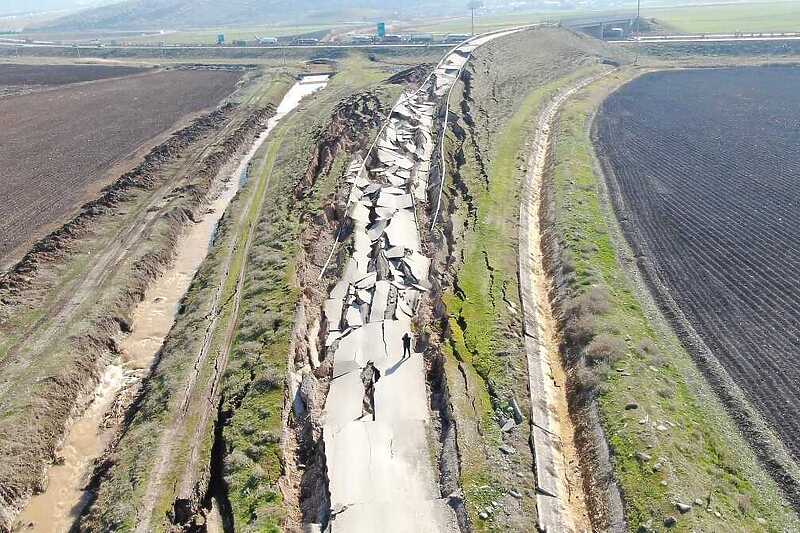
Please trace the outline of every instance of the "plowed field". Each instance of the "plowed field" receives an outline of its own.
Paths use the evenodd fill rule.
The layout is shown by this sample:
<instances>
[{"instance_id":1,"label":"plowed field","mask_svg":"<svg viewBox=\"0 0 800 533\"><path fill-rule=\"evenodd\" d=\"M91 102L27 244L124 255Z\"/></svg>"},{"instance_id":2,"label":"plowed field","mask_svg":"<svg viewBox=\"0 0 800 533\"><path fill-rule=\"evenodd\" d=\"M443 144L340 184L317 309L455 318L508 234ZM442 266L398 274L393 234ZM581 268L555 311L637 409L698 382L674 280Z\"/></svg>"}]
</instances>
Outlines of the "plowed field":
<instances>
[{"instance_id":1,"label":"plowed field","mask_svg":"<svg viewBox=\"0 0 800 533\"><path fill-rule=\"evenodd\" d=\"M215 71L163 71L115 79L109 79L0 99L0 263L7 265L11 253L63 221L90 196L122 170L123 163L154 139L191 114L214 106L233 90L240 77L240 73Z\"/></svg>"},{"instance_id":2,"label":"plowed field","mask_svg":"<svg viewBox=\"0 0 800 533\"><path fill-rule=\"evenodd\" d=\"M800 459L800 228L800 68L771 67L667 72L644 75L619 90L605 101L596 120L596 140L614 198L615 207L627 237L640 259L653 267L650 281L660 301L672 300L719 361L777 433L795 459Z\"/></svg>"},{"instance_id":3,"label":"plowed field","mask_svg":"<svg viewBox=\"0 0 800 533\"><path fill-rule=\"evenodd\" d=\"M120 77L145 72L146 69L133 67L98 65L38 65L16 64L0 64L0 85L13 86L52 86L110 78Z\"/></svg>"}]
</instances>

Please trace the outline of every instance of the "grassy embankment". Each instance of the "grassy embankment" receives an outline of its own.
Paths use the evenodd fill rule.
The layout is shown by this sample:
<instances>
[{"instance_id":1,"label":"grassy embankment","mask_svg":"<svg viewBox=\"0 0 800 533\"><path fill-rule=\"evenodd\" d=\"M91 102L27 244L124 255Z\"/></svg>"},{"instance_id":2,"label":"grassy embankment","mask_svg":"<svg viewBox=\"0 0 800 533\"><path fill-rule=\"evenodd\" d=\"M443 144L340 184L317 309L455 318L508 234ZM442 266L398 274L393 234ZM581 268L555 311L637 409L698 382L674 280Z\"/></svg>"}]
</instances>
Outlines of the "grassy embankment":
<instances>
[{"instance_id":1,"label":"grassy embankment","mask_svg":"<svg viewBox=\"0 0 800 533\"><path fill-rule=\"evenodd\" d=\"M517 245L516 230L519 218L519 196L522 173L520 169L526 158L525 140L531 137L537 115L542 106L563 87L593 71L590 66L569 76L536 88L527 95L508 122L502 127L490 168L490 179L485 188L477 183L478 177L462 170L462 179L471 183L472 200L476 207L475 225L471 232L465 235L463 263L458 272L458 291L445 294L445 302L451 315L450 324L452 339L448 360L450 374L457 375L457 362L463 362L473 381L480 384L478 401L474 405L478 412L482 436L487 444L496 448L503 443L500 429L495 420L499 413L511 414L509 399L514 396L514 372L509 372L508 354L523 351L519 335L509 335L510 331L520 332L517 272ZM493 531L493 525L478 519L478 512L505 492L502 484L488 465L484 453L478 449L462 449L462 483L472 516L479 530ZM524 405L528 404L528 399L517 396L517 401ZM492 396L501 401L493 402Z\"/></svg>"},{"instance_id":2,"label":"grassy embankment","mask_svg":"<svg viewBox=\"0 0 800 533\"><path fill-rule=\"evenodd\" d=\"M568 284L568 294L575 302L590 291L606 300L592 317L590 336L612 338L622 343L620 353L611 355L614 360L589 367L591 374L583 373L583 388L596 388L602 423L612 449L613 465L624 499L627 517L633 530L643 525L659 528L667 515L678 518L677 531L788 531L800 528L797 516L784 507L777 488L763 471L672 332L664 324L639 284L633 284L629 267L635 264L620 234L600 180L596 173L587 122L597 105L613 88L630 78L632 72L624 72L597 83L567 103L561 114L552 176L555 192L556 233L561 237L568 269L573 271ZM676 501L693 506L692 511L682 515L676 510Z\"/></svg>"},{"instance_id":3,"label":"grassy embankment","mask_svg":"<svg viewBox=\"0 0 800 533\"><path fill-rule=\"evenodd\" d=\"M231 280L238 277L242 246L237 245L236 237L247 224L247 214L232 216L260 189L258 180L253 180L234 199L220 224L214 244L181 303L181 311L163 346L153 373L145 382L143 393L137 401L112 457L113 462L102 483L89 517L84 523L86 528L95 530L113 527L134 527L137 520L137 502L143 501L153 469L154 454L158 451L160 436L178 417L178 400L199 351L213 306L213 296L220 282L227 284L220 302L229 296ZM197 386L189 402L183 431L170 443L171 451L161 487L169 487L157 493L153 527L158 528L171 510L174 502L173 486L182 478L193 440L201 423L201 411L193 407L205 405L205 386ZM274 77L269 76L259 84L259 89L247 98L249 103L276 105L293 81L289 76ZM212 374L214 361L219 353L219 339L216 333L212 344L210 362L199 369L197 384L207 384ZM201 444L198 463L208 462L212 441L206 437ZM222 325L228 309L223 308ZM231 269L227 268L229 253Z\"/></svg>"}]
</instances>

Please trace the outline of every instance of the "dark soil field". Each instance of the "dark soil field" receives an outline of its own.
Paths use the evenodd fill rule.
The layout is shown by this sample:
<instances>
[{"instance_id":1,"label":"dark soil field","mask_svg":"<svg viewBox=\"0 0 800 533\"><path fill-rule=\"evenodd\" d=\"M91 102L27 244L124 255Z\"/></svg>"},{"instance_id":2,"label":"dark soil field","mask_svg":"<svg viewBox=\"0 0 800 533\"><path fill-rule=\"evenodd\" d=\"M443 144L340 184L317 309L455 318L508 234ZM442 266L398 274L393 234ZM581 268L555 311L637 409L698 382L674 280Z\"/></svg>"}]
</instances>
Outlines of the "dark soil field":
<instances>
[{"instance_id":1,"label":"dark soil field","mask_svg":"<svg viewBox=\"0 0 800 533\"><path fill-rule=\"evenodd\" d=\"M800 229L800 69L783 67L656 72L642 76L610 96L602 106L595 124L598 150L613 195L617 215L656 296L673 322L686 320L774 430L796 461L800 456ZM701 358L702 344L685 340L688 348Z\"/></svg>"},{"instance_id":2,"label":"dark soil field","mask_svg":"<svg viewBox=\"0 0 800 533\"><path fill-rule=\"evenodd\" d=\"M0 86L53 86L111 78L121 77L144 72L147 69L132 67L100 65L39 65L17 64L0 64Z\"/></svg>"},{"instance_id":3,"label":"dark soil field","mask_svg":"<svg viewBox=\"0 0 800 533\"><path fill-rule=\"evenodd\" d=\"M0 170L2 177L0 192L0 263L7 265L11 256L16 256L21 246L42 235L48 229L62 222L89 197L124 169L124 163L154 139L194 113L214 106L232 92L241 74L234 72L198 71L165 71L88 83L0 99L0 116L4 125L0 130Z\"/></svg>"}]
</instances>

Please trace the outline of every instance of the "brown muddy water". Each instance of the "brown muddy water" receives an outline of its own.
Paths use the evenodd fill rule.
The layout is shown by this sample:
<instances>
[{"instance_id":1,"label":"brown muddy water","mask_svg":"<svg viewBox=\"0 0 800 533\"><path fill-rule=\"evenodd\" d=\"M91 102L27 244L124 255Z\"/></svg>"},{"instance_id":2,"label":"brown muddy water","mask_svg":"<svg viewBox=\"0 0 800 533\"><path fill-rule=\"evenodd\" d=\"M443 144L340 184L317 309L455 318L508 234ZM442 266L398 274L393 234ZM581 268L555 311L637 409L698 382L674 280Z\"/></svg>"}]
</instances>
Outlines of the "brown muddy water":
<instances>
[{"instance_id":1,"label":"brown muddy water","mask_svg":"<svg viewBox=\"0 0 800 533\"><path fill-rule=\"evenodd\" d=\"M88 494L84 489L94 463L109 443L116 429L105 427L104 418L122 388L142 379L147 373L173 324L181 300L188 289L195 274L208 253L216 227L230 202L246 180L249 163L280 120L297 107L303 98L327 86L328 76L306 76L294 85L285 95L265 130L254 142L249 152L234 165L222 171L223 179L219 180L203 220L191 226L179 239L175 262L148 290L144 299L133 312L133 332L117 340L123 354L118 361L108 366L88 408L71 426L59 454L64 460L49 469L47 491L33 497L18 518L18 527L26 531L49 533L68 532L88 501Z\"/></svg>"}]
</instances>

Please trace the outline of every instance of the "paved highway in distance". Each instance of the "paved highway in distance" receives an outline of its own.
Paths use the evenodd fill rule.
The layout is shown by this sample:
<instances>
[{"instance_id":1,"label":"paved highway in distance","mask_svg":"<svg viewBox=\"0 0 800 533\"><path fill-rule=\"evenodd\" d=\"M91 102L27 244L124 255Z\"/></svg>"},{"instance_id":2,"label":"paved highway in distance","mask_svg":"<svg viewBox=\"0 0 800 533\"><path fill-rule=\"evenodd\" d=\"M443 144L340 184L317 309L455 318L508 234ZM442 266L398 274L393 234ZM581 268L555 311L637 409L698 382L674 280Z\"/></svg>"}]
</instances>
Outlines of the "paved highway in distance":
<instances>
[{"instance_id":1,"label":"paved highway in distance","mask_svg":"<svg viewBox=\"0 0 800 533\"><path fill-rule=\"evenodd\" d=\"M15 48L58 48L88 50L108 49L141 50L248 50L314 49L368 48L413 48L442 47L451 48L459 43L434 43L424 44L402 43L370 44L331 44L325 43L313 45L290 45L268 46L226 46L222 47L211 45L173 45L157 46L135 45L97 45L85 44L79 45L47 43L23 43L0 41L0 46Z\"/></svg>"},{"instance_id":2,"label":"paved highway in distance","mask_svg":"<svg viewBox=\"0 0 800 533\"><path fill-rule=\"evenodd\" d=\"M695 42L720 42L743 41L770 41L793 40L800 40L800 32L768 33L745 33L713 34L686 34L647 36L622 40L612 40L607 42L616 44L625 43L648 43Z\"/></svg>"}]
</instances>

